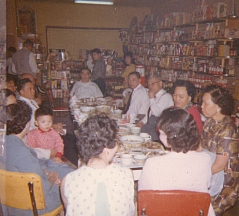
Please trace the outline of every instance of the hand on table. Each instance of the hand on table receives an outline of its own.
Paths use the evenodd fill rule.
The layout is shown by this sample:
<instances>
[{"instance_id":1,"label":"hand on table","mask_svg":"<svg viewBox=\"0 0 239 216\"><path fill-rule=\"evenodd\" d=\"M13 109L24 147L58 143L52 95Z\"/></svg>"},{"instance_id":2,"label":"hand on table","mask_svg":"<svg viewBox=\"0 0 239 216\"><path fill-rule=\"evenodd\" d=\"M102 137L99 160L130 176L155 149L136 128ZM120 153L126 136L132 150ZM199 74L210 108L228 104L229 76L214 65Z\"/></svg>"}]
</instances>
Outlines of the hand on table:
<instances>
[{"instance_id":1,"label":"hand on table","mask_svg":"<svg viewBox=\"0 0 239 216\"><path fill-rule=\"evenodd\" d=\"M141 128L144 124L143 122L140 122L136 124L136 126Z\"/></svg>"}]
</instances>

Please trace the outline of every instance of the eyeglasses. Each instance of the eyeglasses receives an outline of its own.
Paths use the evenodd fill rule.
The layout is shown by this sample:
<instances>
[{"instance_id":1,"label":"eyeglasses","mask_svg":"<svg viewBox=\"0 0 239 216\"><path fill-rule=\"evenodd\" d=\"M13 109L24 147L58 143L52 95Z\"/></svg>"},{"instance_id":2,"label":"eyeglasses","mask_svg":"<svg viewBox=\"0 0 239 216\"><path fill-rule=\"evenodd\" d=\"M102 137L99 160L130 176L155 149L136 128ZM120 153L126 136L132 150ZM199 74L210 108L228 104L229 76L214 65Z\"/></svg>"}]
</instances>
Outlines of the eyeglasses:
<instances>
[{"instance_id":1,"label":"eyeglasses","mask_svg":"<svg viewBox=\"0 0 239 216\"><path fill-rule=\"evenodd\" d=\"M162 82L160 81L156 81L158 82L148 83L148 86L153 86L157 83Z\"/></svg>"}]
</instances>

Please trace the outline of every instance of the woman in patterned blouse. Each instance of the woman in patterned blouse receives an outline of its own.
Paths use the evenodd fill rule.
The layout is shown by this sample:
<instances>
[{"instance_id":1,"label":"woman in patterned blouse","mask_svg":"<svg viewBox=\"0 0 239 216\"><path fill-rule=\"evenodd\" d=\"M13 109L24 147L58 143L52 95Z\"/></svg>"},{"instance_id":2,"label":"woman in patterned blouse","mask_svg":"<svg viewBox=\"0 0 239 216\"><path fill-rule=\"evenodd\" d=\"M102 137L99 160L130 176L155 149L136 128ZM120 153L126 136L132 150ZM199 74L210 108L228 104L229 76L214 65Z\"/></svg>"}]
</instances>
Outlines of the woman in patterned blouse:
<instances>
[{"instance_id":1,"label":"woman in patterned blouse","mask_svg":"<svg viewBox=\"0 0 239 216\"><path fill-rule=\"evenodd\" d=\"M202 111L204 115L208 118L204 124L201 141L202 147L217 155L214 163L212 166L212 174L215 174L223 170L224 170L224 182L223 187L220 193L212 197L212 204L216 215L220 215L226 210L230 207L234 205L237 199L237 195L239 186L239 147L237 130L236 126L230 117L233 106L233 99L227 90L217 86L212 85L205 88L202 100Z\"/></svg>"}]
</instances>

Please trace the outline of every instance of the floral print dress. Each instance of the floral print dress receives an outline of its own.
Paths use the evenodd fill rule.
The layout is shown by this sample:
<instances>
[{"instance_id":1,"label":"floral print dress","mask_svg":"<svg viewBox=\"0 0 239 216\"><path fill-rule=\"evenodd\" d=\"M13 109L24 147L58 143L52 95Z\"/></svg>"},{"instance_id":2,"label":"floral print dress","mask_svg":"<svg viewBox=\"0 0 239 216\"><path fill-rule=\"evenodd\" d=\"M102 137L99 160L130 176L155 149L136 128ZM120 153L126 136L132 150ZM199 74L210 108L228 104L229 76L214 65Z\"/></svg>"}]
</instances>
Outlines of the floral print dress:
<instances>
[{"instance_id":1,"label":"floral print dress","mask_svg":"<svg viewBox=\"0 0 239 216\"><path fill-rule=\"evenodd\" d=\"M239 148L238 135L236 126L232 120L229 116L225 116L221 121L216 121L212 118L206 120L203 130L202 135L201 141L202 147L215 154L229 156L228 166L224 168L224 181L223 188L220 193L210 198L216 215L220 215L226 210L230 207L234 205L237 199L239 187Z\"/></svg>"}]
</instances>

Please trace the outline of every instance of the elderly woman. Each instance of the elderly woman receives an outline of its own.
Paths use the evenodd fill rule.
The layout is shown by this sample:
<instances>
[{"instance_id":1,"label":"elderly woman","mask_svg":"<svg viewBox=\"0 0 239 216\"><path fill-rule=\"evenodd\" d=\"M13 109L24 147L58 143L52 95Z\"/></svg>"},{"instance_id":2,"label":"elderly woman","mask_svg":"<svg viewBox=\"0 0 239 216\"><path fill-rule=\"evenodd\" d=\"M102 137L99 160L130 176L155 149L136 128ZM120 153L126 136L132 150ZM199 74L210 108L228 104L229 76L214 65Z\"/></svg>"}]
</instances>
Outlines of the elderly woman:
<instances>
[{"instance_id":1,"label":"elderly woman","mask_svg":"<svg viewBox=\"0 0 239 216\"><path fill-rule=\"evenodd\" d=\"M66 215L76 216L81 215L102 215L106 216L115 215L119 216L134 215L134 184L131 171L127 168L119 164L112 163L113 158L118 148L116 139L117 129L118 128L115 121L102 114L89 117L80 127L78 133L78 144L79 154L83 165L77 170L68 174L63 181L61 187L62 196L66 209Z\"/></svg>"},{"instance_id":2,"label":"elderly woman","mask_svg":"<svg viewBox=\"0 0 239 216\"><path fill-rule=\"evenodd\" d=\"M192 103L194 99L195 93L196 92L195 87L191 82L182 80L177 80L174 84L174 89L173 98L175 107L182 108L180 109L184 109L190 113L193 117L196 122L196 124L198 128L199 133L201 134L203 126L203 125L200 114L198 110Z\"/></svg>"},{"instance_id":3,"label":"elderly woman","mask_svg":"<svg viewBox=\"0 0 239 216\"><path fill-rule=\"evenodd\" d=\"M171 148L171 152L165 155L158 157L149 158L146 162L139 180L139 190L182 190L203 192L207 192L210 185L211 173L211 158L204 152L197 152L199 145L199 134L194 119L189 113L182 109L176 108L168 108L162 112L157 125L160 135L159 137L161 141L166 147ZM212 208L210 206L209 215L215 215Z\"/></svg>"},{"instance_id":4,"label":"elderly woman","mask_svg":"<svg viewBox=\"0 0 239 216\"><path fill-rule=\"evenodd\" d=\"M239 187L239 150L238 135L236 126L230 117L233 106L233 99L227 90L217 86L212 85L205 88L202 100L202 111L204 115L208 118L205 123L204 126L201 139L201 146L214 154L216 158L214 163L212 166L212 174L220 173L219 172L224 170L224 182L223 187L220 193L212 197L212 204L217 216L218 215L221 215L225 210L234 205L237 199L237 195Z\"/></svg>"},{"instance_id":5,"label":"elderly woman","mask_svg":"<svg viewBox=\"0 0 239 216\"><path fill-rule=\"evenodd\" d=\"M29 106L25 103L21 101L17 101L17 103L13 104L7 106L7 111L8 119L7 123L6 150L6 156L5 167L7 171L18 172L27 172L34 173L38 174L41 178L43 187L46 206L45 210L39 210L38 213L41 214L47 213L53 210L61 205L61 203L58 184L61 183L57 173L49 171L48 172L43 169L42 168L39 161L36 156L35 152L29 148L24 144L22 140L28 132L30 124L31 114L31 110ZM3 207L3 215L32 216L32 210L22 210L5 206L1 206Z\"/></svg>"}]
</instances>

